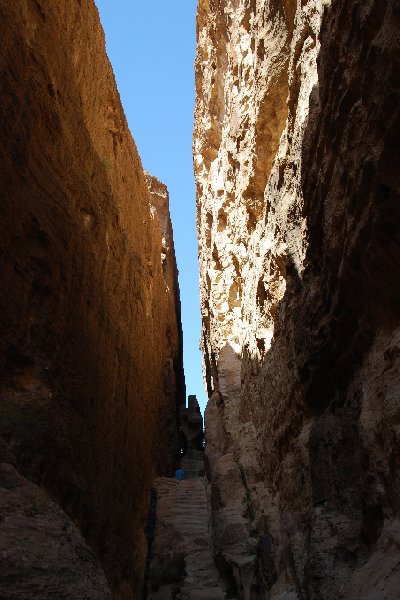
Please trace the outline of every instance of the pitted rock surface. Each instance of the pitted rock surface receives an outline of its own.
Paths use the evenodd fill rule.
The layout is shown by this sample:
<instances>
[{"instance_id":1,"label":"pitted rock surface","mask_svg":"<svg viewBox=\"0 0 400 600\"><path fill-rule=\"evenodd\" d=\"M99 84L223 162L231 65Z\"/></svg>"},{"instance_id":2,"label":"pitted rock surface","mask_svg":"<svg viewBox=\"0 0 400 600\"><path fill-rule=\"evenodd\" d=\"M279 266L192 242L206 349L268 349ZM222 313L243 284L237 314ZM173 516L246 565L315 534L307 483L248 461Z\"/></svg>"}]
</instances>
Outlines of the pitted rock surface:
<instances>
[{"instance_id":1,"label":"pitted rock surface","mask_svg":"<svg viewBox=\"0 0 400 600\"><path fill-rule=\"evenodd\" d=\"M226 579L235 583L241 599L358 600L368 594L378 600L397 600L399 574L398 515L400 511L400 395L399 333L400 323L400 229L398 152L400 91L399 63L400 17L397 0L199 0L197 17L196 100L193 152L196 178L204 372L209 398L206 414L206 470L211 486L213 544Z\"/></svg>"}]
</instances>

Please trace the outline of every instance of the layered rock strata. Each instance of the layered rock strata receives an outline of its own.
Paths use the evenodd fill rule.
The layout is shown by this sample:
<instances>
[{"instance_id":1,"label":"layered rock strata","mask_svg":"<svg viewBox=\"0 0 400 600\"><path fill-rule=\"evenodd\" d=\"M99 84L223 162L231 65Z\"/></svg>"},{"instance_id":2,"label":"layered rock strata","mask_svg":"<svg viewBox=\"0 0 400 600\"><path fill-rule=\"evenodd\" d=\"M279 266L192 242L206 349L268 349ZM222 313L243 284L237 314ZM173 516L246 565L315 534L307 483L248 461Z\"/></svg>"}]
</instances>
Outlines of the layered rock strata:
<instances>
[{"instance_id":1,"label":"layered rock strata","mask_svg":"<svg viewBox=\"0 0 400 600\"><path fill-rule=\"evenodd\" d=\"M400 586L399 490L400 422L399 375L399 180L396 145L399 135L399 5L393 0L275 0L199 0L197 21L196 98L194 156L198 204L198 224L205 380L210 398L206 412L206 452L211 495L214 551L222 574L231 585L232 597L248 599L327 600L371 598L396 600Z\"/></svg>"},{"instance_id":2,"label":"layered rock strata","mask_svg":"<svg viewBox=\"0 0 400 600\"><path fill-rule=\"evenodd\" d=\"M97 10L92 0L23 0L19 3L0 0L1 78L0 109L0 241L0 348L1 404L0 409L1 461L13 464L24 476L46 488L78 529L100 560L115 598L140 598L147 545L143 531L148 508L149 489L154 476L171 473L179 457L178 406L185 401L177 276L165 188L149 179L150 189L126 121L105 47ZM155 211L150 206L161 188L162 209ZM57 597L69 597L62 582ZM47 504L38 509L44 520L43 511L51 510ZM21 545L29 543L30 537L19 537Z\"/></svg>"}]
</instances>

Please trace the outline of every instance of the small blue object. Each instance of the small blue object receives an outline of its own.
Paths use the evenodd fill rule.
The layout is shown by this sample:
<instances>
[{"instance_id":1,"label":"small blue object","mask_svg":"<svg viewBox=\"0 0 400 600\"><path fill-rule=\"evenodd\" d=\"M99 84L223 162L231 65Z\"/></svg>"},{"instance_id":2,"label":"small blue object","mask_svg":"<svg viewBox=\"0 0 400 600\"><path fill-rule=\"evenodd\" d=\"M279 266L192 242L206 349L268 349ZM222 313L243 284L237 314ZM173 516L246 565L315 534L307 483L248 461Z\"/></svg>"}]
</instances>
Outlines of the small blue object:
<instances>
[{"instance_id":1,"label":"small blue object","mask_svg":"<svg viewBox=\"0 0 400 600\"><path fill-rule=\"evenodd\" d=\"M184 471L180 468L175 471L175 478L178 480L183 480L184 478Z\"/></svg>"}]
</instances>

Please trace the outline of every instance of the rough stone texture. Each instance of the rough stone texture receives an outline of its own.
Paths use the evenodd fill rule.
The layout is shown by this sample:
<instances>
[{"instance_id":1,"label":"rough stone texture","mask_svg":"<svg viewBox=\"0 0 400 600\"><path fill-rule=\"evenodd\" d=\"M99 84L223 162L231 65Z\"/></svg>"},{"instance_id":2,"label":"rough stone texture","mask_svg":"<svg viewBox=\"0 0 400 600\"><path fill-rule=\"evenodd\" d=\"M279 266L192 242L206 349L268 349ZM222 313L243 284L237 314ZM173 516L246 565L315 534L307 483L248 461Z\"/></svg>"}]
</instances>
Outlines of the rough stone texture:
<instances>
[{"instance_id":1,"label":"rough stone texture","mask_svg":"<svg viewBox=\"0 0 400 600\"><path fill-rule=\"evenodd\" d=\"M183 339L181 321L181 307L177 265L176 260L172 226L169 208L169 196L167 187L155 177L145 172L146 181L150 194L151 213L157 215L162 242L161 253L161 261L167 299L166 312L168 322L166 332L170 356L165 375L164 395L166 396L167 405L171 406L175 394L178 416L181 408L185 406L186 392L183 364ZM179 426L179 420L175 419L175 423L171 423L172 428L164 421L159 423L172 430L174 439L176 435L176 431ZM169 418L169 414L164 415Z\"/></svg>"},{"instance_id":2,"label":"rough stone texture","mask_svg":"<svg viewBox=\"0 0 400 600\"><path fill-rule=\"evenodd\" d=\"M151 557L147 585L147 600L224 600L226 596L219 584L219 576L214 562L208 526L208 508L204 477L199 477L181 481L161 477L155 482L158 496L157 507L157 521L154 540L151 549Z\"/></svg>"},{"instance_id":3,"label":"rough stone texture","mask_svg":"<svg viewBox=\"0 0 400 600\"><path fill-rule=\"evenodd\" d=\"M111 600L112 596L107 586L105 576L93 553L84 541L80 533L67 516L48 496L45 492L19 475L11 465L2 462L0 469L0 597L4 600L45 600L54 598L73 600Z\"/></svg>"},{"instance_id":4,"label":"rough stone texture","mask_svg":"<svg viewBox=\"0 0 400 600\"><path fill-rule=\"evenodd\" d=\"M196 99L194 157L198 202L198 223L205 378L210 398L206 412L206 458L213 512L213 543L219 566L239 598L286 600L396 599L400 588L399 491L400 422L399 369L399 172L398 167L400 10L396 0L199 0L197 28Z\"/></svg>"},{"instance_id":5,"label":"rough stone texture","mask_svg":"<svg viewBox=\"0 0 400 600\"><path fill-rule=\"evenodd\" d=\"M135 145L130 134L105 49L98 13L92 0L23 0L16 2L0 0L0 197L0 365L1 387L0 426L2 456L28 478L44 486L72 519L102 562L115 598L140 598L147 545L143 530L148 508L149 491L154 475L172 471L179 456L178 407L184 401L177 279L165 189L159 184L149 192ZM150 210L150 197L157 193L162 187L162 214Z\"/></svg>"}]
</instances>

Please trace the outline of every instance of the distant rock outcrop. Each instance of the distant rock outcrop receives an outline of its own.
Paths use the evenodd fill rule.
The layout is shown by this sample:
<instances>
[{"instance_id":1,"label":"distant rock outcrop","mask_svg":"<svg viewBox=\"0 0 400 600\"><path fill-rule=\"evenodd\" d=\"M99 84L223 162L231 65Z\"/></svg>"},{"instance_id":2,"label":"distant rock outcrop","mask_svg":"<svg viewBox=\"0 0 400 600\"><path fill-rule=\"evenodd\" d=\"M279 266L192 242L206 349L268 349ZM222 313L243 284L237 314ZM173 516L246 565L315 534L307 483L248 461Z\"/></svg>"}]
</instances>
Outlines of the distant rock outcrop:
<instances>
[{"instance_id":1,"label":"distant rock outcrop","mask_svg":"<svg viewBox=\"0 0 400 600\"><path fill-rule=\"evenodd\" d=\"M120 102L111 66L107 58L98 13L92 0L24 0L16 2L0 0L1 77L0 104L0 363L1 385L0 420L1 458L30 480L44 487L69 516L80 531L101 562L115 598L140 600L147 546L144 533L150 487L155 476L172 473L179 458L179 406L185 400L178 282L165 187L149 178L150 190ZM156 186L163 190L162 217L151 209ZM74 578L91 559L79 566L72 560L68 571ZM22 558L24 544L34 544L32 530L27 538L19 537ZM65 582L60 580L59 597L66 597ZM81 598L104 597L82 593ZM69 552L66 546L59 569ZM51 535L56 539L57 524Z\"/></svg>"},{"instance_id":2,"label":"distant rock outcrop","mask_svg":"<svg viewBox=\"0 0 400 600\"><path fill-rule=\"evenodd\" d=\"M400 587L399 547L400 473L400 304L400 219L398 154L400 89L399 64L400 14L396 0L220 0L199 0L197 24L196 98L194 160L197 187L201 298L203 326L202 342L209 401L205 419L207 470L211 488L214 551L233 596L242 599L305 600L397 600Z\"/></svg>"}]
</instances>

